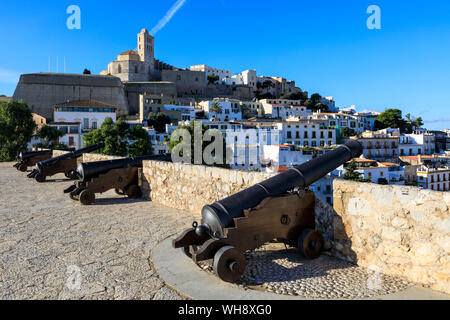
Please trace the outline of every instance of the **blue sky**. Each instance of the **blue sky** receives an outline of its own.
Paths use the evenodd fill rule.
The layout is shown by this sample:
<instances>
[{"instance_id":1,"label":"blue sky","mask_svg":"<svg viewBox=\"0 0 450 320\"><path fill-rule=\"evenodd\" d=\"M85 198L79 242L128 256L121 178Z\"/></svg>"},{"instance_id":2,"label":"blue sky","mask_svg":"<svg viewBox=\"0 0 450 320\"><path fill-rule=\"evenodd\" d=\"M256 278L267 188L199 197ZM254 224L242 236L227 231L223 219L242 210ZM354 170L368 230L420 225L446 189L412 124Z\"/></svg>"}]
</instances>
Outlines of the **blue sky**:
<instances>
[{"instance_id":1,"label":"blue sky","mask_svg":"<svg viewBox=\"0 0 450 320\"><path fill-rule=\"evenodd\" d=\"M165 27L155 35L156 58L179 67L188 67L194 64L203 64L231 70L235 73L248 69L256 69L259 75L280 76L293 80L304 90L333 96L341 108L355 104L361 110L384 110L389 107L396 107L415 116L423 116L429 129L450 128L450 1L424 0L187 0ZM177 0L120 1L116 0L51 0L32 1L30 0L2 1L0 16L0 94L13 95L19 73L48 72L48 61L51 56L51 71L56 72L56 60L59 56L59 71L63 72L63 57L66 57L66 72L79 73L88 68L94 73L99 73L121 52L136 48L136 36L142 28L152 29ZM68 5L78 5L81 9L81 30L69 30L66 26ZM369 30L366 26L368 5L378 5L381 9L381 30Z\"/></svg>"}]
</instances>

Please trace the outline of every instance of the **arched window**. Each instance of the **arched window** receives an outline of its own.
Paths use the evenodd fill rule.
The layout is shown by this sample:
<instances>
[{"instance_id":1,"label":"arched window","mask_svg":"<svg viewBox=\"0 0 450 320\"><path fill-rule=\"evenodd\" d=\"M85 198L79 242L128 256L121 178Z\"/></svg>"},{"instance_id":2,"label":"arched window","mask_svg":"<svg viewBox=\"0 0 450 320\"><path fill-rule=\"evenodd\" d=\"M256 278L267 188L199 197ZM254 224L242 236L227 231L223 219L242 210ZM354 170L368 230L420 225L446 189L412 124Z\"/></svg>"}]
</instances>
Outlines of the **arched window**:
<instances>
[{"instance_id":1,"label":"arched window","mask_svg":"<svg viewBox=\"0 0 450 320\"><path fill-rule=\"evenodd\" d=\"M121 64L119 64L118 67L118 73L119 73L123 72L121 70Z\"/></svg>"}]
</instances>

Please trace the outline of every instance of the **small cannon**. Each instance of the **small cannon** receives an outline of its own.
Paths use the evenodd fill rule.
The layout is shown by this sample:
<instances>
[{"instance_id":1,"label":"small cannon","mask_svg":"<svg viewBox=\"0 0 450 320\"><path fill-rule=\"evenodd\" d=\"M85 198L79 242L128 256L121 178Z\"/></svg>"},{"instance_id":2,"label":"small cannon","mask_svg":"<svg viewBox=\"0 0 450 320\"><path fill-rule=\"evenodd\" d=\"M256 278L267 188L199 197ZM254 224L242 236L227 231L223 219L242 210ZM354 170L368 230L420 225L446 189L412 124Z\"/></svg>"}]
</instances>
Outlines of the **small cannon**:
<instances>
[{"instance_id":1,"label":"small cannon","mask_svg":"<svg viewBox=\"0 0 450 320\"><path fill-rule=\"evenodd\" d=\"M95 193L103 193L111 189L115 189L116 193L120 195L126 195L132 199L140 198L142 194L139 184L139 168L142 168L144 160L171 161L170 153L162 155L150 156L93 162L85 163L80 163L75 174L78 180L71 186L64 191L64 193L69 193L72 200L77 200L84 205L90 205L95 203Z\"/></svg>"},{"instance_id":2,"label":"small cannon","mask_svg":"<svg viewBox=\"0 0 450 320\"><path fill-rule=\"evenodd\" d=\"M46 150L42 151L21 152L17 158L18 161L14 166L16 169L22 172L26 172L28 168L34 166L38 163L49 159L52 158L52 150Z\"/></svg>"},{"instance_id":3,"label":"small cannon","mask_svg":"<svg viewBox=\"0 0 450 320\"><path fill-rule=\"evenodd\" d=\"M85 153L93 152L104 147L105 146L103 142L97 144L89 146L85 148L69 152L63 155L40 162L36 164L36 168L28 175L29 178L33 178L38 182L44 182L47 177L55 175L59 173L64 173L67 178L71 179L75 179L74 171L77 167L77 159L81 157Z\"/></svg>"},{"instance_id":4,"label":"small cannon","mask_svg":"<svg viewBox=\"0 0 450 320\"><path fill-rule=\"evenodd\" d=\"M235 282L242 278L247 264L244 253L249 250L253 250L268 242L275 240L297 248L299 252L309 259L318 258L323 250L324 240L320 232L315 229L315 194L306 188L341 165L362 154L362 146L358 141L354 140L338 148L301 165L295 166L287 171L218 202L205 206L202 210L202 226L194 222L192 228L186 230L171 243L174 248L182 248L187 256L197 263L203 261L212 264L215 274L225 282Z\"/></svg>"}]
</instances>

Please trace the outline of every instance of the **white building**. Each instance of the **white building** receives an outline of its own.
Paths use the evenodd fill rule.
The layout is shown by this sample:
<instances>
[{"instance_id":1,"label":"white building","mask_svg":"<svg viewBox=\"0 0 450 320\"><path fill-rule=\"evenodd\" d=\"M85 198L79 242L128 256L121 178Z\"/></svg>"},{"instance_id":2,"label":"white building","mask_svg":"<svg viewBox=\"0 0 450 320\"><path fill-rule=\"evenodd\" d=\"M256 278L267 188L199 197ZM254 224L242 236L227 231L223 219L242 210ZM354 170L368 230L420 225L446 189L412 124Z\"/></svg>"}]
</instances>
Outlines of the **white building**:
<instances>
[{"instance_id":1,"label":"white building","mask_svg":"<svg viewBox=\"0 0 450 320\"><path fill-rule=\"evenodd\" d=\"M111 118L116 123L116 112L117 108L108 104L102 102L91 100L84 100L80 101L67 102L59 104L54 107L54 121L58 123L68 122L69 123L81 123L82 129L82 133L85 133L100 127L106 118Z\"/></svg>"},{"instance_id":2,"label":"white building","mask_svg":"<svg viewBox=\"0 0 450 320\"><path fill-rule=\"evenodd\" d=\"M224 79L223 83L227 85L233 86L238 85L245 85L250 87L254 89L256 89L257 85L257 78L256 71L254 70L246 70L241 73Z\"/></svg>"},{"instance_id":3,"label":"white building","mask_svg":"<svg viewBox=\"0 0 450 320\"><path fill-rule=\"evenodd\" d=\"M208 84L208 76L211 75L217 75L219 78L218 82L221 83L226 83L227 79L231 78L232 76L232 71L213 68L203 64L199 65L195 65L190 67L191 72L192 71L198 71L205 72L206 74L206 84Z\"/></svg>"},{"instance_id":4,"label":"white building","mask_svg":"<svg viewBox=\"0 0 450 320\"><path fill-rule=\"evenodd\" d=\"M47 125L53 127L57 129L65 135L60 137L58 143L63 144L71 148L79 149L83 147L82 133L81 124L78 122L55 122Z\"/></svg>"},{"instance_id":5,"label":"white building","mask_svg":"<svg viewBox=\"0 0 450 320\"><path fill-rule=\"evenodd\" d=\"M262 159L263 163L267 165L266 171L271 172L279 172L278 167L290 167L294 165L299 165L304 163L313 159L314 155L313 150L303 150L296 147L292 145L263 145L263 157Z\"/></svg>"},{"instance_id":6,"label":"white building","mask_svg":"<svg viewBox=\"0 0 450 320\"><path fill-rule=\"evenodd\" d=\"M204 111L209 120L214 121L224 122L233 121L238 121L242 120L242 113L240 103L240 101L234 100L230 100L214 99L216 100L204 101L200 102L199 104Z\"/></svg>"},{"instance_id":7,"label":"white building","mask_svg":"<svg viewBox=\"0 0 450 320\"><path fill-rule=\"evenodd\" d=\"M435 168L424 166L422 166L417 169L418 182L418 186L427 189L438 191L450 191L450 167L445 167Z\"/></svg>"},{"instance_id":8,"label":"white building","mask_svg":"<svg viewBox=\"0 0 450 320\"><path fill-rule=\"evenodd\" d=\"M333 98L334 97L330 96L328 97L324 97L319 101L322 103L326 105L327 105L329 113L330 112L338 112L339 110L340 109L336 108L336 103Z\"/></svg>"},{"instance_id":9,"label":"white building","mask_svg":"<svg viewBox=\"0 0 450 320\"><path fill-rule=\"evenodd\" d=\"M408 135L401 135L399 138L399 155L402 156L414 156L426 154L424 152L425 146L422 144L418 144L415 138L414 137L407 134Z\"/></svg>"},{"instance_id":10,"label":"white building","mask_svg":"<svg viewBox=\"0 0 450 320\"><path fill-rule=\"evenodd\" d=\"M379 162L374 160L366 159L355 159L357 167L356 171L361 173L361 178L370 179L373 183L380 184L403 185L405 184L405 175L404 168L399 165L394 163L384 162Z\"/></svg>"},{"instance_id":11,"label":"white building","mask_svg":"<svg viewBox=\"0 0 450 320\"><path fill-rule=\"evenodd\" d=\"M359 121L358 117L353 115L342 113L314 113L308 117L308 119L315 120L323 120L327 121L327 122L330 127L334 127L342 129L344 128L348 128L355 131L356 133L360 133L364 132L364 127Z\"/></svg>"},{"instance_id":12,"label":"white building","mask_svg":"<svg viewBox=\"0 0 450 320\"><path fill-rule=\"evenodd\" d=\"M157 133L155 129L152 127L145 127L142 129L146 130L150 138L153 147L153 151L155 155L165 154L170 152L170 151L165 141L169 139L170 135L167 133Z\"/></svg>"},{"instance_id":13,"label":"white building","mask_svg":"<svg viewBox=\"0 0 450 320\"><path fill-rule=\"evenodd\" d=\"M181 117L180 121L190 121L194 120L196 116L196 112L195 108L191 106L187 106L171 105L165 104L164 107L165 110L171 112L179 112L181 113Z\"/></svg>"},{"instance_id":14,"label":"white building","mask_svg":"<svg viewBox=\"0 0 450 320\"><path fill-rule=\"evenodd\" d=\"M405 136L409 137L412 141L414 141L416 145L423 145L423 154L430 155L434 154L436 150L436 143L435 136L434 134L424 130L417 130L412 134L406 134Z\"/></svg>"},{"instance_id":15,"label":"white building","mask_svg":"<svg viewBox=\"0 0 450 320\"><path fill-rule=\"evenodd\" d=\"M336 145L336 131L334 128L314 122L303 121L297 122L292 122L289 121L278 124L283 133L283 137L282 141L286 144L292 144L297 146L310 147L322 147Z\"/></svg>"}]
</instances>

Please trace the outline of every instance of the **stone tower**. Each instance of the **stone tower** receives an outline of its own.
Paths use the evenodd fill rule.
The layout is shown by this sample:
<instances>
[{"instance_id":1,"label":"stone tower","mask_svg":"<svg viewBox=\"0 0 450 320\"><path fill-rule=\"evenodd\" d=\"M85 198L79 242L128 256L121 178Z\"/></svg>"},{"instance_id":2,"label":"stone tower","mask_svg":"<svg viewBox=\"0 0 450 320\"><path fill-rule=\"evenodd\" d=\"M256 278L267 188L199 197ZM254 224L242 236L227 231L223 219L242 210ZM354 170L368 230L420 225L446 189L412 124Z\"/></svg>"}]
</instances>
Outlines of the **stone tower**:
<instances>
[{"instance_id":1,"label":"stone tower","mask_svg":"<svg viewBox=\"0 0 450 320\"><path fill-rule=\"evenodd\" d=\"M154 37L149 34L148 30L144 28L138 35L138 51L140 58L141 62L147 62L148 64L153 65L154 61Z\"/></svg>"}]
</instances>

